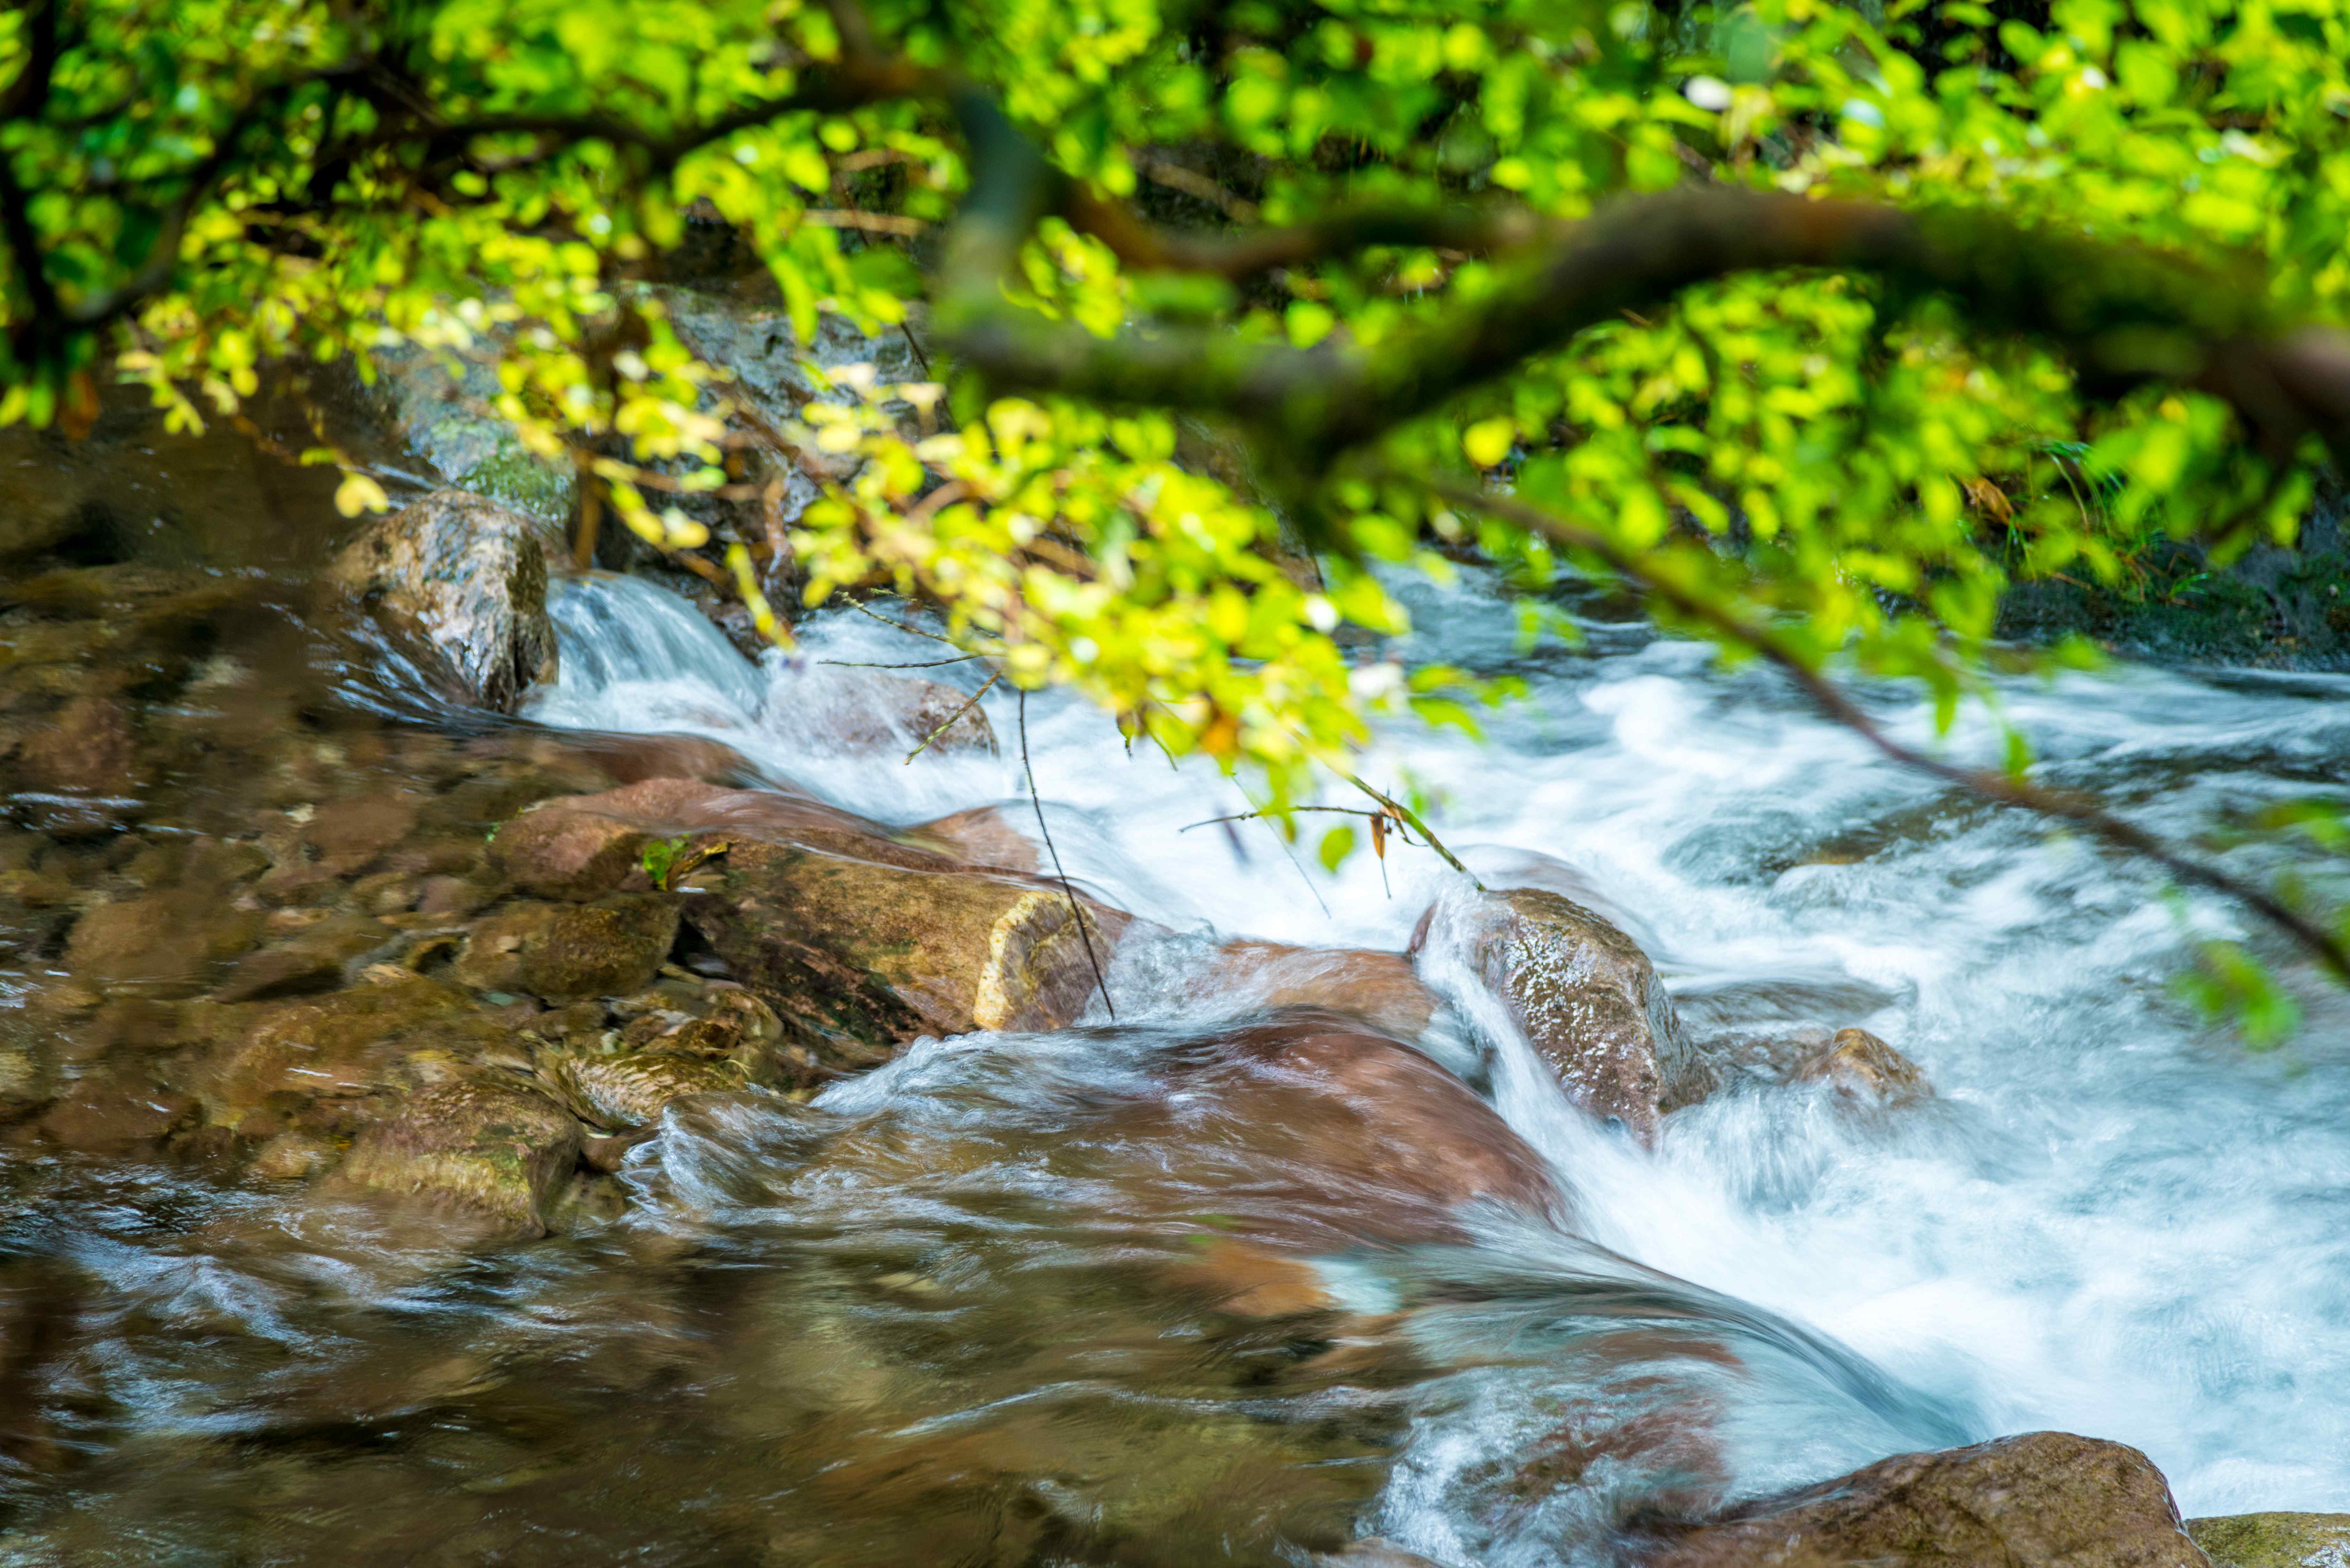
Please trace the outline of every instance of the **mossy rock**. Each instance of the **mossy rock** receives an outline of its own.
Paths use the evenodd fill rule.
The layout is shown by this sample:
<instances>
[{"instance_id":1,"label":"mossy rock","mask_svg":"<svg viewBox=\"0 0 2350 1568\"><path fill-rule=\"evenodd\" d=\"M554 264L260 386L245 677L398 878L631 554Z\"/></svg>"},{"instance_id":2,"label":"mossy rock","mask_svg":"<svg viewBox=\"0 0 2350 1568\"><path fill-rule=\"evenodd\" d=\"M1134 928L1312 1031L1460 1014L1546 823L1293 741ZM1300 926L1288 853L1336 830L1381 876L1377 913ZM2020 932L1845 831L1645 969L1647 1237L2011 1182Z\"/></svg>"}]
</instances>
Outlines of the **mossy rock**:
<instances>
[{"instance_id":1,"label":"mossy rock","mask_svg":"<svg viewBox=\"0 0 2350 1568\"><path fill-rule=\"evenodd\" d=\"M2350 1513L2307 1513L2274 1511L2189 1520L2185 1528L2209 1556L2216 1568L2350 1568Z\"/></svg>"},{"instance_id":2,"label":"mossy rock","mask_svg":"<svg viewBox=\"0 0 2350 1568\"><path fill-rule=\"evenodd\" d=\"M546 1233L549 1206L569 1182L582 1150L579 1123L550 1096L517 1079L461 1078L413 1094L361 1134L337 1178L344 1187L415 1199L434 1207L452 1210L498 1233L534 1237Z\"/></svg>"},{"instance_id":3,"label":"mossy rock","mask_svg":"<svg viewBox=\"0 0 2350 1568\"><path fill-rule=\"evenodd\" d=\"M665 895L623 895L588 904L523 902L504 906L479 920L452 971L453 979L478 990L528 992L557 1005L589 997L627 994L642 989L652 981L675 941L679 920L677 900Z\"/></svg>"}]
</instances>

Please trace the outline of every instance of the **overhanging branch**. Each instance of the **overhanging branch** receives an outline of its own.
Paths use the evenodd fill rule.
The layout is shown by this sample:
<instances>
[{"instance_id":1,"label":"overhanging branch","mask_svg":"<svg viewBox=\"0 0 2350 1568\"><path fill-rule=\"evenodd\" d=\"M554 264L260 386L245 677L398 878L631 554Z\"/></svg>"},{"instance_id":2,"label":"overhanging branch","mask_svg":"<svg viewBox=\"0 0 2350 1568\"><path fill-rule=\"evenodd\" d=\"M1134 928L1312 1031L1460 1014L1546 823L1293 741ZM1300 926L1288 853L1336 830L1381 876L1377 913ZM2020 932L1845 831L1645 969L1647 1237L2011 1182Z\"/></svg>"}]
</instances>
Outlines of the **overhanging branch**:
<instances>
[{"instance_id":1,"label":"overhanging branch","mask_svg":"<svg viewBox=\"0 0 2350 1568\"><path fill-rule=\"evenodd\" d=\"M1309 470L1592 327L1666 303L1689 287L1742 273L1804 268L1871 273L1907 291L1947 296L1981 327L2045 340L2076 365L2092 391L2109 394L2152 379L2200 388L2230 400L2265 452L2282 460L2313 433L2350 465L2350 337L2326 328L2288 328L2270 316L2255 280L2220 277L2171 255L2024 227L1991 213L1913 211L1709 185L1617 201L1523 263L1509 284L1378 348L1243 344L1214 331L1137 332L1102 339L1075 327L1010 316L965 279L954 279L967 307L946 317L944 337L965 363L998 386L1236 415Z\"/></svg>"}]
</instances>

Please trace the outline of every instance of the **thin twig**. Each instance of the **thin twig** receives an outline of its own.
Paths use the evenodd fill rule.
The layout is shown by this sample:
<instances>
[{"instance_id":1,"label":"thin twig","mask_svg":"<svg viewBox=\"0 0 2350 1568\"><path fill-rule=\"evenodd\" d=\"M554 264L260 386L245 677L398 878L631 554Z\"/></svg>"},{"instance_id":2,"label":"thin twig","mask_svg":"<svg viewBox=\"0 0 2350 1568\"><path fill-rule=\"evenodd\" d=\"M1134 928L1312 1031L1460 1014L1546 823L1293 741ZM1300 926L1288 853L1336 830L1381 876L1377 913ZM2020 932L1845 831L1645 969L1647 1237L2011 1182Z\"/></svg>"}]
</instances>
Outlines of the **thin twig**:
<instances>
[{"instance_id":1,"label":"thin twig","mask_svg":"<svg viewBox=\"0 0 2350 1568\"><path fill-rule=\"evenodd\" d=\"M1018 689L1017 723L1023 767L1041 835L1070 908L1103 1001L1113 1023L1118 1017L1089 936L1085 911L1063 867L1049 832L1030 761L1025 723L1025 688Z\"/></svg>"},{"instance_id":2,"label":"thin twig","mask_svg":"<svg viewBox=\"0 0 2350 1568\"><path fill-rule=\"evenodd\" d=\"M1752 621L1647 567L1638 556L1596 532L1517 500L1483 493L1461 484L1437 483L1429 488L1454 504L1503 517L1560 545L1595 556L1625 579L1638 584L1690 621L1704 626L1726 641L1747 648L1786 674L1827 718L1856 733L1893 762L1951 784L1996 804L2018 806L2072 823L2106 843L2153 860L2184 880L2234 899L2267 919L2343 979L2350 981L2350 952L2339 940L2263 889L2177 851L2158 836L2111 814L2089 795L2043 787L1998 770L1963 766L1929 756L1897 741L1838 687L1814 669L1769 628Z\"/></svg>"},{"instance_id":3,"label":"thin twig","mask_svg":"<svg viewBox=\"0 0 2350 1568\"><path fill-rule=\"evenodd\" d=\"M965 654L956 658L934 660L905 662L888 662L820 659L814 662L829 666L898 670L935 668L961 663L986 657L981 654Z\"/></svg>"},{"instance_id":4,"label":"thin twig","mask_svg":"<svg viewBox=\"0 0 2350 1568\"><path fill-rule=\"evenodd\" d=\"M1431 849L1456 870L1467 877L1478 891L1484 891L1482 885L1463 863L1450 851L1419 816L1409 808L1377 789L1359 777L1342 769L1334 769L1347 782L1378 803L1396 819L1419 832Z\"/></svg>"},{"instance_id":5,"label":"thin twig","mask_svg":"<svg viewBox=\"0 0 2350 1568\"><path fill-rule=\"evenodd\" d=\"M999 670L990 675L989 679L962 704L942 722L926 735L904 760L908 765L935 741L972 710L985 694L1002 677L1003 671Z\"/></svg>"},{"instance_id":6,"label":"thin twig","mask_svg":"<svg viewBox=\"0 0 2350 1568\"><path fill-rule=\"evenodd\" d=\"M944 643L950 646L957 646L951 638L899 622L889 618L883 616L861 604L851 602L848 607L899 631Z\"/></svg>"},{"instance_id":7,"label":"thin twig","mask_svg":"<svg viewBox=\"0 0 2350 1568\"><path fill-rule=\"evenodd\" d=\"M1178 832L1188 832L1199 827L1222 823L1269 817L1275 815L1271 808L1260 808L1250 812L1213 817L1181 827ZM1294 805L1287 808L1289 813L1318 813L1346 815L1367 818L1378 817L1384 814L1365 809L1321 805Z\"/></svg>"}]
</instances>

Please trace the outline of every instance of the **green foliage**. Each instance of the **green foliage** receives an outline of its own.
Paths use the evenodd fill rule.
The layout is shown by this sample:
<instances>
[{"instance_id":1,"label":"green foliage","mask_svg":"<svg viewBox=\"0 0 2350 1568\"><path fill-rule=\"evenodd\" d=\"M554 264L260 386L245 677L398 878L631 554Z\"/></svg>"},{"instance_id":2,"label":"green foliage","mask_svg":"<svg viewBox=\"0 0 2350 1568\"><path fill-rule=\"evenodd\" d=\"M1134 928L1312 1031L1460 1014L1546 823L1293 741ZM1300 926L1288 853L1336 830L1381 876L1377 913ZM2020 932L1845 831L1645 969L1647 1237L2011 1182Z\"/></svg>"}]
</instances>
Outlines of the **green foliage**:
<instances>
[{"instance_id":1,"label":"green foliage","mask_svg":"<svg viewBox=\"0 0 2350 1568\"><path fill-rule=\"evenodd\" d=\"M969 188L974 152L936 85L849 94L857 26L896 61L960 72L1084 192L1198 234L1392 203L1511 208L1543 232L1619 195L1692 182L2010 216L2066 236L2168 251L2210 268L2211 296L2249 319L2342 319L2350 296L2350 8L2340 0L1912 0L1645 5L1638 0L877 0L867 17L791 0L431 0L358 10L312 0L80 0L0 16L1 421L86 420L95 376L137 379L186 429L235 410L269 362L316 363L404 346L495 363L494 409L530 451L599 474L622 521L666 548L712 543L669 494L719 487L743 428L728 368L698 360L644 279L697 209L748 236L804 341L826 311L878 328L944 304L938 239ZM1778 632L1792 657L1922 681L1945 724L1984 679L2000 596L2017 579L2055 574L2125 587L2151 540L2192 535L2228 554L2290 534L2311 493L2301 454L2253 450L2227 404L2161 383L2099 401L2042 345L1975 333L1954 310L1858 273L1780 271L1724 275L1596 327L1383 435L1330 472L1293 472L1275 441L1238 464L1195 462L1197 434L1168 408L992 394L946 362L936 382L886 387L853 374L781 433L839 475L791 535L810 601L884 586L940 604L951 636L1024 687L1066 681L1101 701L1128 734L1263 775L1276 806L1307 794L1386 711L1461 724L1503 690L1353 659L1340 623L1392 634L1408 624L1374 567L1441 576L1473 551L1526 594L1525 637L1567 633L1541 590L1598 559L1444 499L1431 486L1499 483L1589 532L1647 580ZM1232 358L1261 344L1372 354L1509 285L1516 264L1502 250L1371 244L1231 276L1123 264L1103 235L1050 218L983 294L989 310L1148 347L1164 331L1209 328ZM1328 545L1318 583L1287 548L1275 502ZM743 541L717 540L775 635ZM2176 346L2153 338L2107 348L2159 372ZM357 474L343 504L381 504Z\"/></svg>"},{"instance_id":2,"label":"green foliage","mask_svg":"<svg viewBox=\"0 0 2350 1568\"><path fill-rule=\"evenodd\" d=\"M680 858L688 849L691 839L685 837L650 840L641 850L640 864L657 890L668 890L674 872L679 868Z\"/></svg>"}]
</instances>

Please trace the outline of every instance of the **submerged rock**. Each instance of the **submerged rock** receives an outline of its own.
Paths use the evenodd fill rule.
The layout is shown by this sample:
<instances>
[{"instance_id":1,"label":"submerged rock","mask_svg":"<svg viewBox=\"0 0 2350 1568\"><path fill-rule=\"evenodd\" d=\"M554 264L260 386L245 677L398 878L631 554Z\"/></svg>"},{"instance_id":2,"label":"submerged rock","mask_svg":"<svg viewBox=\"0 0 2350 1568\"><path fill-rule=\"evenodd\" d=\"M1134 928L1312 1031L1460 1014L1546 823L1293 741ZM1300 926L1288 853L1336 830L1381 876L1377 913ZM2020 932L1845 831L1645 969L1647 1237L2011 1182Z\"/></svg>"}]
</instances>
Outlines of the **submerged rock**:
<instances>
[{"instance_id":1,"label":"submerged rock","mask_svg":"<svg viewBox=\"0 0 2350 1568\"><path fill-rule=\"evenodd\" d=\"M664 896L622 894L590 903L520 902L502 907L479 920L450 972L459 982L481 991L528 992L557 1005L592 996L619 995L639 990L651 981L675 941L679 918L676 900Z\"/></svg>"},{"instance_id":2,"label":"submerged rock","mask_svg":"<svg viewBox=\"0 0 2350 1568\"><path fill-rule=\"evenodd\" d=\"M2189 1520L2184 1528L2210 1557L2214 1568L2350 1568L2350 1513L2264 1512Z\"/></svg>"},{"instance_id":3,"label":"submerged rock","mask_svg":"<svg viewBox=\"0 0 2350 1568\"><path fill-rule=\"evenodd\" d=\"M996 806L985 806L965 810L922 824L899 835L902 839L939 849L984 868L1032 874L1044 869L1044 858L1037 846Z\"/></svg>"},{"instance_id":4,"label":"submerged rock","mask_svg":"<svg viewBox=\"0 0 2350 1568\"><path fill-rule=\"evenodd\" d=\"M608 1127L632 1127L657 1121L671 1100L692 1094L742 1091L750 1082L743 1069L730 1060L661 1051L639 1051L566 1059L557 1071L555 1082L574 1094L592 1120Z\"/></svg>"},{"instance_id":5,"label":"submerged rock","mask_svg":"<svg viewBox=\"0 0 2350 1568\"><path fill-rule=\"evenodd\" d=\"M512 712L528 687L554 677L557 645L547 610L546 535L542 526L477 494L442 490L373 522L334 559L325 580L374 614L417 658L443 674L458 698L498 712Z\"/></svg>"},{"instance_id":6,"label":"submerged rock","mask_svg":"<svg viewBox=\"0 0 2350 1568\"><path fill-rule=\"evenodd\" d=\"M262 917L255 911L222 907L200 888L175 888L92 907L73 926L65 954L66 968L78 979L101 987L130 986L166 994L189 992L200 988L213 964L234 957L253 946L263 933Z\"/></svg>"},{"instance_id":7,"label":"submerged rock","mask_svg":"<svg viewBox=\"0 0 2350 1568\"><path fill-rule=\"evenodd\" d=\"M35 787L16 801L36 827L67 836L103 832L120 826L138 815L150 772L141 761L130 711L121 703L105 696L85 695L68 701L24 742L21 761L26 782Z\"/></svg>"},{"instance_id":8,"label":"submerged rock","mask_svg":"<svg viewBox=\"0 0 2350 1568\"><path fill-rule=\"evenodd\" d=\"M1225 942L1199 983L1199 992L1239 1008L1317 1007L1355 1016L1399 1040L1414 1040L1425 1031L1440 1004L1420 982L1409 955L1366 950L1315 949L1243 939Z\"/></svg>"},{"instance_id":9,"label":"submerged rock","mask_svg":"<svg viewBox=\"0 0 2350 1568\"><path fill-rule=\"evenodd\" d=\"M1479 980L1504 1002L1536 1054L1551 1067L1575 1104L1596 1116L1618 1120L1643 1143L1653 1143L1662 1113L1700 1097L1713 1086L1715 1075L1689 1041L1649 959L1628 936L1601 917L1554 891L1523 888L1449 898L1431 909L1414 941L1414 952L1436 941L1457 949Z\"/></svg>"},{"instance_id":10,"label":"submerged rock","mask_svg":"<svg viewBox=\"0 0 2350 1568\"><path fill-rule=\"evenodd\" d=\"M767 700L766 721L794 742L818 755L910 755L997 754L998 742L987 715L967 692L938 681L854 668L816 667L777 677Z\"/></svg>"},{"instance_id":11,"label":"submerged rock","mask_svg":"<svg viewBox=\"0 0 2350 1568\"><path fill-rule=\"evenodd\" d=\"M546 1233L548 1205L568 1180L580 1158L582 1134L577 1121L549 1096L521 1083L468 1077L428 1088L407 1098L393 1114L375 1122L361 1134L336 1178L342 1186L421 1199L437 1207L450 1207L486 1223L493 1231L528 1237Z\"/></svg>"},{"instance_id":12,"label":"submerged rock","mask_svg":"<svg viewBox=\"0 0 2350 1568\"><path fill-rule=\"evenodd\" d=\"M1933 1087L1915 1064L1877 1036L1856 1027L1839 1030L1826 1046L1802 1063L1792 1075L1797 1081L1832 1084L1845 1095L1885 1104L1904 1104L1933 1096Z\"/></svg>"},{"instance_id":13,"label":"submerged rock","mask_svg":"<svg viewBox=\"0 0 2350 1568\"><path fill-rule=\"evenodd\" d=\"M2184 1531L2165 1480L2142 1453L2123 1445L2060 1433L2039 1432L1946 1451L1898 1456L1819 1486L1739 1508L1722 1520L1653 1538L1638 1559L1645 1568L1848 1568L1863 1563L1925 1563L2008 1568L2207 1568L2208 1559Z\"/></svg>"}]
</instances>

